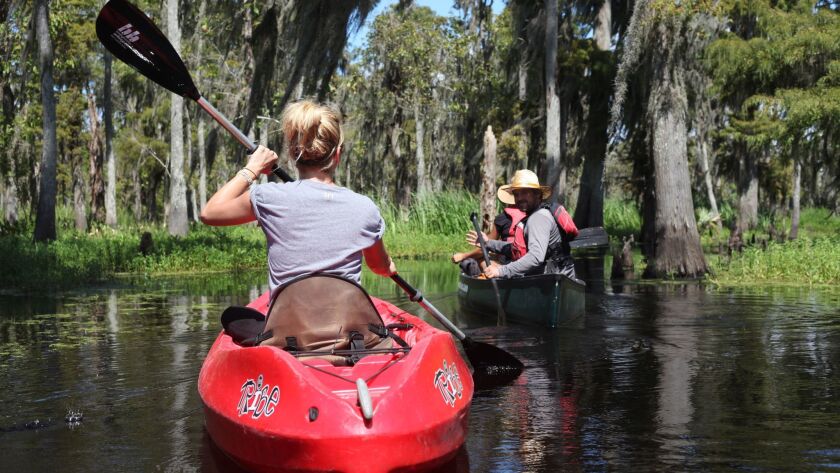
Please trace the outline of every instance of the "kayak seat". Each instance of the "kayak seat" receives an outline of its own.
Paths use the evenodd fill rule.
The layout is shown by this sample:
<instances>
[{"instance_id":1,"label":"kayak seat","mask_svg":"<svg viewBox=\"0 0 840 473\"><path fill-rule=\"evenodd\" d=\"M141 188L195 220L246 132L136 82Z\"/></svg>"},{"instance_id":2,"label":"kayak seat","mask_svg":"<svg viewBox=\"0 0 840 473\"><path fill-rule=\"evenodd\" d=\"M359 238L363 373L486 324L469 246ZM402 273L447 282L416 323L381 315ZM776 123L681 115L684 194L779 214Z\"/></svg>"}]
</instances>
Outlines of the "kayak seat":
<instances>
[{"instance_id":1,"label":"kayak seat","mask_svg":"<svg viewBox=\"0 0 840 473\"><path fill-rule=\"evenodd\" d=\"M328 360L336 366L352 365L370 349L387 349L393 347L393 341L380 330L384 323L366 291L354 282L340 277L321 274L303 276L279 287L270 306L264 329L257 342L261 346L274 346L295 353L305 352L307 357L317 356ZM352 351L352 355L340 356L331 353L335 350ZM322 356L312 352L325 352Z\"/></svg>"},{"instance_id":2,"label":"kayak seat","mask_svg":"<svg viewBox=\"0 0 840 473\"><path fill-rule=\"evenodd\" d=\"M235 343L244 346L252 346L258 342L257 337L261 335L265 327L266 318L262 313L255 309L249 307L239 306L230 306L222 313L221 322L225 332L232 338Z\"/></svg>"}]
</instances>

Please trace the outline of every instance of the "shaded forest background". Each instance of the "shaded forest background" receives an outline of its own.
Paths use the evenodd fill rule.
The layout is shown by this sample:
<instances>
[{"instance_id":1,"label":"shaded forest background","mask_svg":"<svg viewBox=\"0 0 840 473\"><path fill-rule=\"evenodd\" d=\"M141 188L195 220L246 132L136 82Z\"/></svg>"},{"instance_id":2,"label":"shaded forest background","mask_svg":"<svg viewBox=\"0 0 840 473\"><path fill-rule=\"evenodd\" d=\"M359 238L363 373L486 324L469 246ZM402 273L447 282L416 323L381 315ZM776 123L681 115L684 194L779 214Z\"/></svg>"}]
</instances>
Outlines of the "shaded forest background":
<instances>
[{"instance_id":1,"label":"shaded forest background","mask_svg":"<svg viewBox=\"0 0 840 473\"><path fill-rule=\"evenodd\" d=\"M405 209L430 196L463 191L490 195L520 167L536 170L583 227L603 225L605 201L631 202L640 209L642 223L639 235L651 275L697 276L707 272L699 233L724 232L737 242L764 217L782 237L797 238L800 206L840 208L840 162L835 151L840 139L840 20L836 1L712 0L511 0L495 15L492 0L454 0L454 17L445 17L410 1L400 1L372 18L376 0L161 1L141 0L136 3L161 27L182 55L201 93L256 141L279 150L283 145L277 119L286 103L304 97L336 103L346 116L346 147L337 177L340 184ZM71 209L75 228L84 232L143 221L165 225L171 235L186 235L207 197L245 163L244 151L191 103L176 97L112 58L96 40L94 26L101 0L13 0L0 3L0 107L0 206L4 232L32 232L36 241L56 239L56 209ZM347 41L365 23L369 29L366 45L349 49Z\"/></svg>"}]
</instances>

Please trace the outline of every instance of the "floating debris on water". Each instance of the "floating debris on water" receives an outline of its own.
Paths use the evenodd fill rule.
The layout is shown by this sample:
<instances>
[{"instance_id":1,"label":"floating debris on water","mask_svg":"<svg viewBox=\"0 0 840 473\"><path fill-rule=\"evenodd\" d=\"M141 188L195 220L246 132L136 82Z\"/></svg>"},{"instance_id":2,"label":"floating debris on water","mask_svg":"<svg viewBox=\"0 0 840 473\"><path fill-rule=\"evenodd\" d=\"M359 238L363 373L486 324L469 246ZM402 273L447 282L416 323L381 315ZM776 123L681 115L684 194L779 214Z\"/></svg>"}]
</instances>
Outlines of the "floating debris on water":
<instances>
[{"instance_id":1,"label":"floating debris on water","mask_svg":"<svg viewBox=\"0 0 840 473\"><path fill-rule=\"evenodd\" d=\"M65 422L72 428L80 425L84 418L83 412L79 411L75 411L70 409L65 417Z\"/></svg>"},{"instance_id":2,"label":"floating debris on water","mask_svg":"<svg viewBox=\"0 0 840 473\"><path fill-rule=\"evenodd\" d=\"M32 421L25 424L25 428L31 430L39 429L45 427L49 425L49 422L42 422L38 419L36 419Z\"/></svg>"}]
</instances>

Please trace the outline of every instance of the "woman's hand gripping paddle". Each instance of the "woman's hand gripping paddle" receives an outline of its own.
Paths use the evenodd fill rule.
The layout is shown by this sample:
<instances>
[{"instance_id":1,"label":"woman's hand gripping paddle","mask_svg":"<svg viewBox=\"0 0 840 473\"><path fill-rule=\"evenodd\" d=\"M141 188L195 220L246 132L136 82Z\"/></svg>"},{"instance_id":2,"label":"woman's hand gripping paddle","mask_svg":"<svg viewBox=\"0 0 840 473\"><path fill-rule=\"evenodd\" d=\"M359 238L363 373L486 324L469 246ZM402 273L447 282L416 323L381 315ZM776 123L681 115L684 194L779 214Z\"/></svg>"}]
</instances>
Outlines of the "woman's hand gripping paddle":
<instances>
[{"instance_id":1,"label":"woman's hand gripping paddle","mask_svg":"<svg viewBox=\"0 0 840 473\"><path fill-rule=\"evenodd\" d=\"M142 11L126 0L110 0L101 10L96 21L96 32L100 41L112 54L125 63L133 67L146 77L176 94L193 100L251 153L257 149L256 145L223 115L202 97L193 82L190 74L179 55L166 37ZM294 180L278 166L273 169L273 173L282 180L288 182Z\"/></svg>"},{"instance_id":2,"label":"woman's hand gripping paddle","mask_svg":"<svg viewBox=\"0 0 840 473\"><path fill-rule=\"evenodd\" d=\"M430 303L423 297L421 293L406 282L402 277L395 273L390 277L397 285L405 291L411 301L416 302L426 310L455 336L462 344L466 355L473 367L473 376L478 386L487 386L505 384L517 378L523 370L523 363L509 353L495 346L476 341L468 337Z\"/></svg>"}]
</instances>

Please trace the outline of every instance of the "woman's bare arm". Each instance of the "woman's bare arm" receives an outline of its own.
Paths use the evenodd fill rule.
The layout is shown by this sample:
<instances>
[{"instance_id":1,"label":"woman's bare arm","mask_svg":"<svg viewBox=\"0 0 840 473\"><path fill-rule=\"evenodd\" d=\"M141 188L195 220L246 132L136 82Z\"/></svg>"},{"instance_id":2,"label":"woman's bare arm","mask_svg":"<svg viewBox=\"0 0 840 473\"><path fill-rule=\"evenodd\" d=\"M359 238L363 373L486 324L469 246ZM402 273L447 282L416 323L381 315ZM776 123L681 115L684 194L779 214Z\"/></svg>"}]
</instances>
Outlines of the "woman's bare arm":
<instances>
[{"instance_id":1,"label":"woman's bare arm","mask_svg":"<svg viewBox=\"0 0 840 473\"><path fill-rule=\"evenodd\" d=\"M235 225L250 222L256 219L250 200L249 183L245 176L256 179L259 174L271 169L271 165L277 160L277 155L272 151L260 145L255 152L249 158L248 164L240 171L243 175L237 174L216 192L202 209L200 218L203 223L213 226L222 226Z\"/></svg>"},{"instance_id":2,"label":"woman's bare arm","mask_svg":"<svg viewBox=\"0 0 840 473\"><path fill-rule=\"evenodd\" d=\"M371 246L363 251L364 258L367 265L375 274L388 277L396 273L397 272L395 264L389 256L382 240L379 240Z\"/></svg>"}]
</instances>

